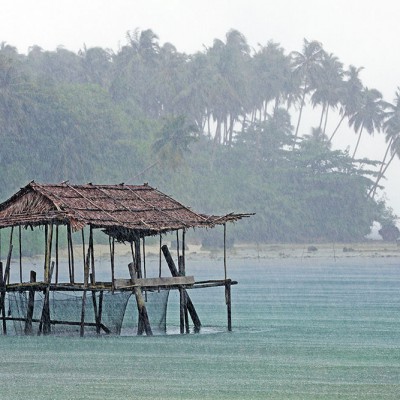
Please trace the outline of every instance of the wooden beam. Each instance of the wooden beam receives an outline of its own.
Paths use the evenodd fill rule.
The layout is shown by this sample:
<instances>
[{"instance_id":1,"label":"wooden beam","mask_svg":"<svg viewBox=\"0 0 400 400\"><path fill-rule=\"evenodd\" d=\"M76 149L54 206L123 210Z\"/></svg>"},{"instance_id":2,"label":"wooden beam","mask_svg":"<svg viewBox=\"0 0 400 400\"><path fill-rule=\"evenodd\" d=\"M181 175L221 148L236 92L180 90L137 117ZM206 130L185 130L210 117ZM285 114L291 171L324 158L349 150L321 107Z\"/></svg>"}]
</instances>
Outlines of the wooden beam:
<instances>
[{"instance_id":1,"label":"wooden beam","mask_svg":"<svg viewBox=\"0 0 400 400\"><path fill-rule=\"evenodd\" d=\"M129 287L137 286L149 288L164 287L170 287L182 285L194 285L195 281L193 276L179 277L178 277L144 278L137 278L126 280L128 279L115 279L115 288L118 289Z\"/></svg>"},{"instance_id":2,"label":"wooden beam","mask_svg":"<svg viewBox=\"0 0 400 400\"><path fill-rule=\"evenodd\" d=\"M194 306L189 296L185 290L186 295L186 299L187 305L188 310L194 325L195 332L199 332L201 327L201 322L196 311ZM178 277L179 275L178 271L170 253L167 245L163 245L162 247L162 251L166 260L171 273L173 277Z\"/></svg>"}]
</instances>

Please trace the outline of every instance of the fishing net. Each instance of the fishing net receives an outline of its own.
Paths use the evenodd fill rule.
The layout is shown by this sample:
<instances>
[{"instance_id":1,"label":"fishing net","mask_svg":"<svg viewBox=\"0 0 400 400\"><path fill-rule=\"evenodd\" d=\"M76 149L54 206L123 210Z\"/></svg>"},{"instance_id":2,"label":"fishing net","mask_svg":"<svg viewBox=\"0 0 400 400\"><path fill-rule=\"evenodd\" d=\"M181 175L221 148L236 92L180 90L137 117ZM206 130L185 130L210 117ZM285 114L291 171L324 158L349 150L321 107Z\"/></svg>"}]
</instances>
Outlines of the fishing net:
<instances>
[{"instance_id":1,"label":"fishing net","mask_svg":"<svg viewBox=\"0 0 400 400\"><path fill-rule=\"evenodd\" d=\"M84 301L84 319L85 325L84 330L85 334L96 334L96 329L100 328L100 333L121 334L122 325L124 328L124 334L137 332L138 315L135 297L131 292L95 292L87 291L85 300L82 292L51 291L49 295L49 303L51 327L51 334L79 334L82 315L82 306ZM157 330L166 332L166 313L169 290L157 292L151 292L144 294L150 323ZM8 293L7 300L8 317L14 318L13 323L15 334L19 335L24 334L28 307L28 292L15 292ZM32 323L32 333L38 333L45 297L42 292L36 292L35 296ZM96 325L96 315L98 316Z\"/></svg>"}]
</instances>

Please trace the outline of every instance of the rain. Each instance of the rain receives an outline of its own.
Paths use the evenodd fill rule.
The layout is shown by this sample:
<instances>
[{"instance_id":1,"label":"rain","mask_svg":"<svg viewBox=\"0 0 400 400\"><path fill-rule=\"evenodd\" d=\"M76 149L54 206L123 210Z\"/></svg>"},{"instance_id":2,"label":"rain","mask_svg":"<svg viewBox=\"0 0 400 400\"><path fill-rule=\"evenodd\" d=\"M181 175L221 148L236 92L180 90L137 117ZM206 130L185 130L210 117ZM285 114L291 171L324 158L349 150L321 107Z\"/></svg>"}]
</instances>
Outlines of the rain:
<instances>
[{"instance_id":1,"label":"rain","mask_svg":"<svg viewBox=\"0 0 400 400\"><path fill-rule=\"evenodd\" d=\"M400 390L399 239L400 80L397 47L399 5L394 1L351 1L283 0L274 4L258 0L182 1L141 0L87 3L41 0L32 4L19 0L3 5L0 20L0 330L2 395L5 399L134 398L269 398L274 399L395 398ZM141 204L115 193L155 189L163 196L161 201L136 195ZM119 220L123 210L144 217ZM60 282L72 291L55 290ZM189 300L197 316L187 312ZM104 293L104 320L100 321ZM32 286L39 288L32 299ZM118 223L108 225L107 217Z\"/></svg>"}]
</instances>

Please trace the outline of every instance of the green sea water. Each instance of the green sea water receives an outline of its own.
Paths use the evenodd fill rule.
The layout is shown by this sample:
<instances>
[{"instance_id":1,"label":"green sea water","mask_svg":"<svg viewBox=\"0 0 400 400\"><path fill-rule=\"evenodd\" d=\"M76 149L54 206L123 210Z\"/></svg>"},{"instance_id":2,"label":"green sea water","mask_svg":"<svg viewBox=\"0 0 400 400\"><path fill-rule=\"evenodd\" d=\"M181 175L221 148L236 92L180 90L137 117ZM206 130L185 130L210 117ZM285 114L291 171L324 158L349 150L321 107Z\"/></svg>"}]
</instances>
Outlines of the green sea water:
<instances>
[{"instance_id":1,"label":"green sea water","mask_svg":"<svg viewBox=\"0 0 400 400\"><path fill-rule=\"evenodd\" d=\"M171 291L167 317L169 334L150 337L115 336L89 337L42 337L0 336L0 399L285 399L400 399L400 258L369 258L315 259L229 260L229 276L239 282L232 290L233 332L226 332L226 313L223 288L217 288L189 291L204 326L201 334L179 335L178 294ZM221 278L221 261L206 262L194 261L188 264L188 274L194 274L196 279Z\"/></svg>"}]
</instances>

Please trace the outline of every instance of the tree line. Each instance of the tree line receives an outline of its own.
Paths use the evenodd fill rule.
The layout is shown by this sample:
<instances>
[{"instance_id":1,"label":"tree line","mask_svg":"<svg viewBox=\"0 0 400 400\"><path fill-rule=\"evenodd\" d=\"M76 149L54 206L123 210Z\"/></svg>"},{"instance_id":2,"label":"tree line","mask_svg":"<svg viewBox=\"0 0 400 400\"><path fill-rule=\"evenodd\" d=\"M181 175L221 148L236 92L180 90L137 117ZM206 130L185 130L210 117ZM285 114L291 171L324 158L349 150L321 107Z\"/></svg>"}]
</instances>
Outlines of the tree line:
<instances>
[{"instance_id":1,"label":"tree line","mask_svg":"<svg viewBox=\"0 0 400 400\"><path fill-rule=\"evenodd\" d=\"M0 151L0 184L2 200L31 179L47 182L68 180L72 182L139 183L147 181L202 212L255 211L256 216L235 228L235 234L240 240L264 241L361 240L375 221L391 225L396 218L382 199L382 179L394 159L399 155L400 113L400 91L396 92L393 103L385 102L377 89L364 87L360 75L363 68L350 65L347 69L335 55L326 51L321 43L304 39L301 51L286 52L278 43L271 41L252 49L243 34L235 30L228 31L224 40L215 39L212 45L194 54L181 53L170 43L161 44L156 34L149 30L127 32L125 44L116 51L100 48L84 48L76 53L61 47L49 52L33 45L25 55L4 41L0 46L0 136L2 140ZM363 135L381 131L388 145L382 160L369 160L358 156ZM332 144L344 122L359 136L354 150L332 150ZM305 106L319 112L318 126L308 128L303 120ZM337 119L335 128L329 131L331 118Z\"/></svg>"}]
</instances>

